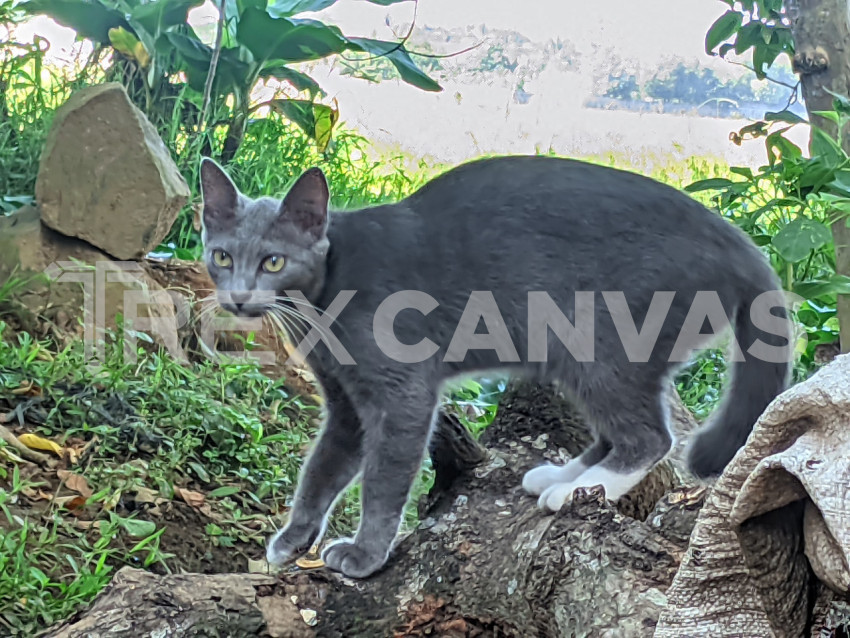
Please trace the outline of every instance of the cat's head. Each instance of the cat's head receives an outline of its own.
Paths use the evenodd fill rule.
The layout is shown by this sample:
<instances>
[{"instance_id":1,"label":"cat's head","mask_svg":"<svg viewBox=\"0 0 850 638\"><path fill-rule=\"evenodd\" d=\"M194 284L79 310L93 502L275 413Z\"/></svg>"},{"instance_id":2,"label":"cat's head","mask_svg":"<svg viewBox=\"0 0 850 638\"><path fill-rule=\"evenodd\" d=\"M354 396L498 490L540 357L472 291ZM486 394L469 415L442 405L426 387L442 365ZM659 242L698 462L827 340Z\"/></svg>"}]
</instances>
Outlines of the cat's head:
<instances>
[{"instance_id":1,"label":"cat's head","mask_svg":"<svg viewBox=\"0 0 850 638\"><path fill-rule=\"evenodd\" d=\"M204 258L212 279L216 285L219 304L228 311L240 316L259 316L269 309L275 295L285 295L285 291L300 291L310 300L320 292L324 282L326 257L329 245L327 237L329 192L325 176L319 168L311 168L302 174L282 200L264 197L254 200L240 193L224 170L212 160L203 158L200 169L203 204L203 230Z\"/></svg>"}]
</instances>

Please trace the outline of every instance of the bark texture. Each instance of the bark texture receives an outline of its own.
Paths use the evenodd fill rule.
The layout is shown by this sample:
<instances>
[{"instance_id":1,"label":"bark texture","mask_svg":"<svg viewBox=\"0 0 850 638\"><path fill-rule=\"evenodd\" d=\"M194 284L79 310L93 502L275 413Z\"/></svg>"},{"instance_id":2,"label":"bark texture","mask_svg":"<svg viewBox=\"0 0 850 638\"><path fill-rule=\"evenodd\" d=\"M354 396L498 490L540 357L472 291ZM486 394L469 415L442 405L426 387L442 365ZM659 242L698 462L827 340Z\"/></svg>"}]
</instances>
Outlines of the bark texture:
<instances>
[{"instance_id":1,"label":"bark texture","mask_svg":"<svg viewBox=\"0 0 850 638\"><path fill-rule=\"evenodd\" d=\"M264 575L180 575L160 577L125 568L91 607L48 635L58 638L145 635L172 636L524 636L651 636L688 541L706 489L682 483L683 472L675 459L659 466L644 482L617 504L607 502L597 488L578 492L573 504L555 516L542 515L520 486L522 473L545 458L553 460L578 453L587 440L587 431L569 404L549 389L524 384L513 388L503 399L496 422L481 436L486 452L462 435L451 418L444 418L432 452L438 466L455 473L454 481L442 477L422 508L422 524L397 545L386 569L368 580L353 581L322 569L285 572L277 578ZM677 399L672 406L677 430L688 431L693 421ZM468 466L460 474L461 464L440 462L440 454L457 460L459 449Z\"/></svg>"},{"instance_id":2,"label":"bark texture","mask_svg":"<svg viewBox=\"0 0 850 638\"><path fill-rule=\"evenodd\" d=\"M800 77L803 96L811 123L833 135L837 134L835 123L814 113L833 109L834 96L828 91L850 97L850 8L846 0L786 0L786 8L791 19L792 33L795 47L794 68ZM850 276L850 230L843 216L831 225L835 247L836 263L836 274ZM850 352L850 295L839 295L838 300L841 352ZM841 143L844 151L850 153L850 131L845 131Z\"/></svg>"}]
</instances>

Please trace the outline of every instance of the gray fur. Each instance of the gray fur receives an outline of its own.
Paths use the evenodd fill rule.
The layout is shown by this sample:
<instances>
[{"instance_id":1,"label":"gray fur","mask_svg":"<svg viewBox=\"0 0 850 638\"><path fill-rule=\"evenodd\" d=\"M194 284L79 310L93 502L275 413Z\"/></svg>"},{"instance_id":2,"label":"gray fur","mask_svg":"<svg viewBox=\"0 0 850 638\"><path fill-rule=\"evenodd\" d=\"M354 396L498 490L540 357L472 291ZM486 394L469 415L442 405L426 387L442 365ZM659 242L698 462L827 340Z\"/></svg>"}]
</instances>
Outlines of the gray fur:
<instances>
[{"instance_id":1,"label":"gray fur","mask_svg":"<svg viewBox=\"0 0 850 638\"><path fill-rule=\"evenodd\" d=\"M325 427L301 474L289 523L269 544L269 559L279 563L303 553L322 536L327 514L341 491L360 474L363 482L361 523L355 539L334 543L323 553L327 565L353 577L365 577L385 565L413 479L419 469L443 384L452 377L498 369L558 383L583 406L597 441L559 480L560 496L546 491L555 510L582 477L623 476L622 491L631 486L671 449L663 396L669 377L679 365L668 360L696 292L716 291L744 352L756 338L777 346L788 343L788 331L764 332L753 325L747 310L759 294L780 289L776 276L760 252L743 233L683 193L642 176L571 160L535 157L509 157L474 161L449 171L399 203L326 215L328 195L322 172L311 168L290 190L283 202L267 198L252 200L238 193L221 170L207 159L202 166L206 258L224 308L243 314L259 314L265 307L255 299L236 308L226 291L299 290L319 309L327 308L341 290L358 291L332 327L357 365L339 365L322 342L307 357L324 391L328 412ZM698 435L689 456L692 468L701 477L719 473L745 440L758 416L787 383L789 363L764 363L747 354L735 368L729 396L710 425ZM527 363L527 292L546 291L570 321L574 320L574 291L595 291L594 362L576 361L550 333L547 363ZM442 361L472 291L492 291L520 361L501 363L493 350L470 350L462 363ZM421 363L397 363L380 351L371 330L374 311L389 294L403 290L425 291L440 303L430 314L404 309L393 324L399 341L413 345L426 336L440 346L438 354ZM623 291L639 327L655 291L676 292L653 352L647 362L629 362L600 292ZM259 271L259 263L269 254L284 254L287 265L275 275ZM210 257L214 249L225 249L233 258L233 268L217 268ZM690 348L705 347L705 337L686 344ZM776 308L773 315L785 318L784 308Z\"/></svg>"}]
</instances>

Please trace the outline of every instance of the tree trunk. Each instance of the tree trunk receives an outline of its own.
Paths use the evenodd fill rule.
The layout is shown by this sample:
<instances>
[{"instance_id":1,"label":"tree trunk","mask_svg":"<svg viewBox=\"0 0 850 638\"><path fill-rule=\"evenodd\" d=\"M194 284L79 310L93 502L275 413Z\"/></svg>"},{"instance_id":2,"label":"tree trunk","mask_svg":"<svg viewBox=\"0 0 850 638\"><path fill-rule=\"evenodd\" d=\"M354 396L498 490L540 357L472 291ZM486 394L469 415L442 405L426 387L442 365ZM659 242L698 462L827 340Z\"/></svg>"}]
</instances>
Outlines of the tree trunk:
<instances>
[{"instance_id":1,"label":"tree trunk","mask_svg":"<svg viewBox=\"0 0 850 638\"><path fill-rule=\"evenodd\" d=\"M484 454L455 419L443 417L431 451L439 475L435 488L420 506L422 524L397 545L385 570L366 580L354 581L323 569L285 572L278 578L258 574L156 576L135 570L123 569L89 609L47 635L59 638L140 635L177 636L518 636L651 636L702 502L704 488L688 485L676 455L656 468L636 489L615 504L605 501L598 489L580 490L572 504L556 515L543 515L520 487L523 472L542 460L579 452L588 440L587 431L569 404L553 392L529 384L511 387L501 402L496 421L481 436L487 450ZM673 393L672 410L676 430L689 431L693 420ZM467 459L465 468L456 459Z\"/></svg>"},{"instance_id":2,"label":"tree trunk","mask_svg":"<svg viewBox=\"0 0 850 638\"><path fill-rule=\"evenodd\" d=\"M828 91L846 96L850 95L850 10L847 0L785 0L790 19L795 47L794 68L800 77L803 95L811 123L835 136L838 132L833 122L814 113L818 111L833 110L833 96ZM850 231L846 218L841 217L831 225L835 248L836 274L850 277ZM850 295L838 295L837 314L839 322L841 352L850 352ZM845 130L841 143L844 151L850 153L850 134Z\"/></svg>"}]
</instances>

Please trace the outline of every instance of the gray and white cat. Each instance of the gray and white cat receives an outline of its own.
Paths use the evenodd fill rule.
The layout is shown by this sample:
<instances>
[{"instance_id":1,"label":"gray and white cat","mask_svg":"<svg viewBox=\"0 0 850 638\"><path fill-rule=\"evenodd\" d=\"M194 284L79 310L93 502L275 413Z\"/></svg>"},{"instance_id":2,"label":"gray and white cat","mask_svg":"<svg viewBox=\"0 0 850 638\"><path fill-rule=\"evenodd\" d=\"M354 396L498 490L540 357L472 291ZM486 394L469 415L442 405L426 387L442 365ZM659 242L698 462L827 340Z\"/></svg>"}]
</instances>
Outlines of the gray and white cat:
<instances>
[{"instance_id":1,"label":"gray and white cat","mask_svg":"<svg viewBox=\"0 0 850 638\"><path fill-rule=\"evenodd\" d=\"M702 478L720 473L744 442L758 417L789 380L791 335L778 279L761 253L743 233L683 193L639 175L571 160L539 157L505 157L475 161L446 172L401 202L347 212L328 212L329 190L323 173L315 167L302 174L282 200L242 196L219 165L205 158L201 166L205 258L222 307L240 316L277 312L298 336L298 320L314 326L307 359L326 395L327 420L302 472L288 523L268 543L268 562L280 564L304 553L321 538L334 501L357 476L362 477L362 515L356 536L327 546L322 556L327 566L352 577L367 577L385 564L425 450L443 384L453 377L497 369L557 383L584 409L596 441L579 457L562 466L545 465L527 472L522 484L544 510L558 511L577 487L601 485L613 501L634 487L672 447L663 394L670 377L694 348L705 347L713 334L703 334L703 322L732 324L738 349L727 399L689 447L689 467Z\"/></svg>"}]
</instances>

